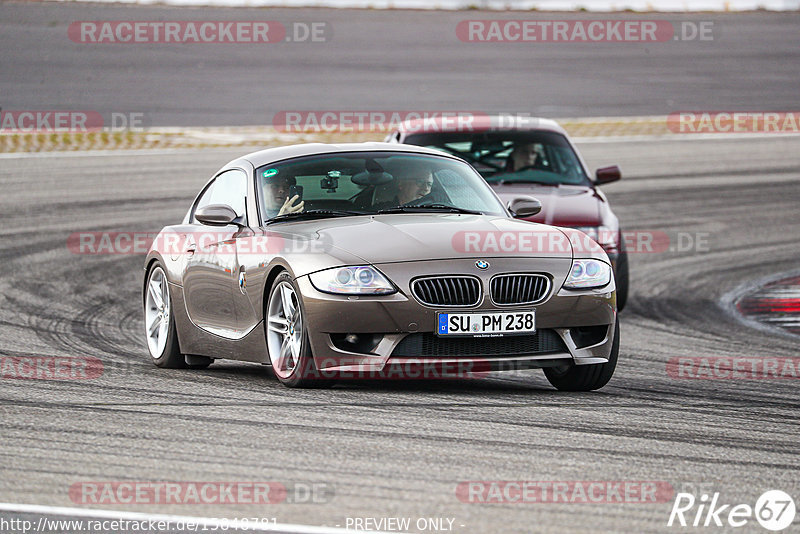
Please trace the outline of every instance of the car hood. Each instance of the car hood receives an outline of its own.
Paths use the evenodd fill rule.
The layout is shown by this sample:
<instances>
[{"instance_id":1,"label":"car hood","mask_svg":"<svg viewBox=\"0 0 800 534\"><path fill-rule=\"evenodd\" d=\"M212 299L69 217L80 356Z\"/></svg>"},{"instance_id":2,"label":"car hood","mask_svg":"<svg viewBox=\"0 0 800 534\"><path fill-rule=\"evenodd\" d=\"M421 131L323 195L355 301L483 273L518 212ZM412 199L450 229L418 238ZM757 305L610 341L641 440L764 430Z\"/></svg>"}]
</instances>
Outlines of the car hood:
<instances>
[{"instance_id":1,"label":"car hood","mask_svg":"<svg viewBox=\"0 0 800 534\"><path fill-rule=\"evenodd\" d=\"M581 186L561 185L557 187L532 184L505 184L491 186L500 199L505 203L521 195L529 195L539 199L543 207L540 213L525 220L551 225L569 227L592 226L599 226L601 222L600 204L602 200L591 187Z\"/></svg>"},{"instance_id":2,"label":"car hood","mask_svg":"<svg viewBox=\"0 0 800 534\"><path fill-rule=\"evenodd\" d=\"M483 258L516 256L553 258L557 257L572 258L572 250L569 240L561 230L549 226L503 217L478 215L425 213L427 214L393 214L327 219L294 224L291 230L285 225L281 231L311 238L312 231L331 254L343 258L343 253L361 258L365 262L374 264L407 261L435 260L471 257ZM525 246L517 247L518 238L523 234L527 241L518 241ZM501 243L503 236L508 237Z\"/></svg>"}]
</instances>

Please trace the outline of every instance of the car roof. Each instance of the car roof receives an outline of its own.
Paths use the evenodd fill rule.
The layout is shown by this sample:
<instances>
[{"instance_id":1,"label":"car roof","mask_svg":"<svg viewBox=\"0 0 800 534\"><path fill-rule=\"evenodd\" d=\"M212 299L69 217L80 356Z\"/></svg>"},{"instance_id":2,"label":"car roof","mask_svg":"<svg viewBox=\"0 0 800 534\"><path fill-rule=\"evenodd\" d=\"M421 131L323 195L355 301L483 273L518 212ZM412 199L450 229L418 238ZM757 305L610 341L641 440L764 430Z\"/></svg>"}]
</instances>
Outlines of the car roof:
<instances>
[{"instance_id":1,"label":"car roof","mask_svg":"<svg viewBox=\"0 0 800 534\"><path fill-rule=\"evenodd\" d=\"M420 132L429 134L434 133L502 131L549 131L567 135L566 131L554 120L538 117L519 115L494 115L454 113L443 116L406 120L399 124L396 130L407 134Z\"/></svg>"},{"instance_id":2,"label":"car roof","mask_svg":"<svg viewBox=\"0 0 800 534\"><path fill-rule=\"evenodd\" d=\"M347 152L364 152L371 151L409 153L445 157L460 161L460 158L432 149L417 146L378 142L363 142L361 143L342 143L338 144L310 143L270 148L245 155L230 163L225 167L235 167L236 163L243 160L248 162L256 168L274 162L296 157Z\"/></svg>"}]
</instances>

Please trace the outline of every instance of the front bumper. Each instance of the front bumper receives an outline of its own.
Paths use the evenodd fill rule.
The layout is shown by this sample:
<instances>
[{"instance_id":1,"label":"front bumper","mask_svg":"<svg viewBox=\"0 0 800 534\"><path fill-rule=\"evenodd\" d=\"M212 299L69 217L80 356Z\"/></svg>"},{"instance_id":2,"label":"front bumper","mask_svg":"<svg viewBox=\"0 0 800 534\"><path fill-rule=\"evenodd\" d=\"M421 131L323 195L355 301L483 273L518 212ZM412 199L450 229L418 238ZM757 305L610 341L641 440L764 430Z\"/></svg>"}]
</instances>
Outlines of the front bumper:
<instances>
[{"instance_id":1,"label":"front bumper","mask_svg":"<svg viewBox=\"0 0 800 534\"><path fill-rule=\"evenodd\" d=\"M616 297L614 281L601 289L576 291L560 289L571 266L569 258L491 258L489 270L479 272L475 267L476 257L458 260L384 264L376 266L400 289L397 293L386 296L347 296L326 294L316 290L306 275L295 280L302 294L304 313L317 369L345 371L380 371L388 366L429 365L433 362L456 365L473 364L480 368L494 370L542 367L570 362L580 365L606 362L611 351L616 313ZM536 335L542 339L520 339L516 335L497 338L440 338L436 337L436 312L443 308L421 305L409 290L412 279L421 275L465 274L478 276L483 286L483 297L477 306L446 310L452 313L463 312L536 310ZM493 275L511 272L535 272L549 274L553 288L545 300L535 305L496 306L488 296L489 282Z\"/></svg>"}]
</instances>

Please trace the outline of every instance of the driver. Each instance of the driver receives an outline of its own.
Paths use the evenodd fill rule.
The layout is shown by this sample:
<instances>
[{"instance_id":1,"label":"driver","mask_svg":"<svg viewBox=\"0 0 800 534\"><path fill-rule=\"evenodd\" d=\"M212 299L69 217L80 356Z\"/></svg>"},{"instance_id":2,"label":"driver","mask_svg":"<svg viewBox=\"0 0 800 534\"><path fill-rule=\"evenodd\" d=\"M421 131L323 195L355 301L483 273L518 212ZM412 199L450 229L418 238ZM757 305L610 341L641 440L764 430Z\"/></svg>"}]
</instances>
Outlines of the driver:
<instances>
[{"instance_id":1,"label":"driver","mask_svg":"<svg viewBox=\"0 0 800 534\"><path fill-rule=\"evenodd\" d=\"M429 197L434 182L432 168L425 163L408 159L403 157L401 161L387 162L384 168L394 178L391 182L379 185L376 187L372 205L372 209L377 210L392 208L408 204L414 204L424 197Z\"/></svg>"},{"instance_id":2,"label":"driver","mask_svg":"<svg viewBox=\"0 0 800 534\"><path fill-rule=\"evenodd\" d=\"M296 185L296 179L292 176L284 176L282 177L276 177L267 181L264 185L264 190L265 206L270 218L277 215L281 215L303 211L304 205L303 200L296 204L300 195L295 195L289 198L290 187Z\"/></svg>"},{"instance_id":3,"label":"driver","mask_svg":"<svg viewBox=\"0 0 800 534\"><path fill-rule=\"evenodd\" d=\"M536 144L532 143L516 145L508 157L505 172L515 172L527 167L534 167L537 161L539 155L536 149Z\"/></svg>"},{"instance_id":4,"label":"driver","mask_svg":"<svg viewBox=\"0 0 800 534\"><path fill-rule=\"evenodd\" d=\"M433 185L433 176L430 170L425 168L416 169L412 169L402 172L400 176L396 176L398 195L397 193L398 205L402 205L419 199L429 194Z\"/></svg>"}]
</instances>

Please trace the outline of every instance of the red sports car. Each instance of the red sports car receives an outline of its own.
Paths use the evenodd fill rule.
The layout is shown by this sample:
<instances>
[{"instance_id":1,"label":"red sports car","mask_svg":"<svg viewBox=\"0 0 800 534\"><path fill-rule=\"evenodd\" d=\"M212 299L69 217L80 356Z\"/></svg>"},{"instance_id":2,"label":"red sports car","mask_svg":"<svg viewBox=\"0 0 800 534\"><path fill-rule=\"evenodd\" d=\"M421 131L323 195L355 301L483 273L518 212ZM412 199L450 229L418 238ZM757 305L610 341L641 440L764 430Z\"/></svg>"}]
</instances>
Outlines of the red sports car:
<instances>
[{"instance_id":1,"label":"red sports car","mask_svg":"<svg viewBox=\"0 0 800 534\"><path fill-rule=\"evenodd\" d=\"M435 148L460 157L472 165L484 178L505 203L522 194L535 196L542 204L541 212L525 219L550 225L577 228L590 236L602 246L611 260L616 282L618 311L625 306L628 293L628 258L618 219L611 209L608 200L598 186L619 180L622 174L618 166L597 169L592 180L586 165L564 129L552 120L533 118L515 122L512 127L500 125L509 123L508 117L496 116L470 120L432 120L406 121L386 138L387 142L401 143Z\"/></svg>"}]
</instances>

